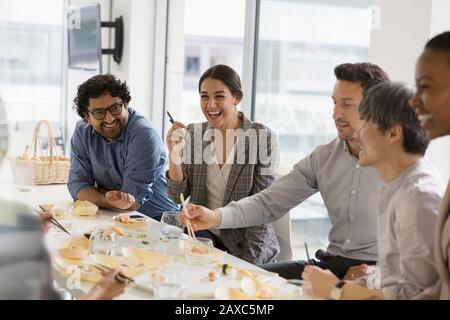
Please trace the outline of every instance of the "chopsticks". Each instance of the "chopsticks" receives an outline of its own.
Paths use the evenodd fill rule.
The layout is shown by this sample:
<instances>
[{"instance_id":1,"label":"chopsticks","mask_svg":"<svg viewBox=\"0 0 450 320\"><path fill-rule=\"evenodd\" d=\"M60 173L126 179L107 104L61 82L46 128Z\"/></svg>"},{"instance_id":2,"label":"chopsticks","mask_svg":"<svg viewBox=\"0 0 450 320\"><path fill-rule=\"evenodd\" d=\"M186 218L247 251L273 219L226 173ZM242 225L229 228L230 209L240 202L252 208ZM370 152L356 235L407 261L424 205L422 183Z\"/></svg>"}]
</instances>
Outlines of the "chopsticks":
<instances>
[{"instance_id":1,"label":"chopsticks","mask_svg":"<svg viewBox=\"0 0 450 320\"><path fill-rule=\"evenodd\" d=\"M115 276L115 280L121 283L123 283L132 287L151 294L154 294L154 290L152 288L146 287L137 283L134 279L129 277L125 275L121 272L120 272ZM100 263L93 263L92 266L98 269L103 272L108 272L115 271L114 269L110 268L107 266Z\"/></svg>"},{"instance_id":2,"label":"chopsticks","mask_svg":"<svg viewBox=\"0 0 450 320\"><path fill-rule=\"evenodd\" d=\"M307 261L311 260L310 259L308 248L307 243L306 245L306 241L304 241L304 245L307 257Z\"/></svg>"},{"instance_id":3,"label":"chopsticks","mask_svg":"<svg viewBox=\"0 0 450 320\"><path fill-rule=\"evenodd\" d=\"M50 222L59 229L71 236L71 233L64 228L53 216L50 218ZM46 211L40 204L39 207L43 212L47 212ZM35 209L34 209L40 216L41 214L41 212Z\"/></svg>"},{"instance_id":4,"label":"chopsticks","mask_svg":"<svg viewBox=\"0 0 450 320\"><path fill-rule=\"evenodd\" d=\"M188 218L186 225L189 237L195 241L196 241L196 237L190 221ZM183 209L181 210L185 210L186 214L187 212L187 208L188 200L185 200L184 197L183 193L180 194L180 199L182 203Z\"/></svg>"},{"instance_id":5,"label":"chopsticks","mask_svg":"<svg viewBox=\"0 0 450 320\"><path fill-rule=\"evenodd\" d=\"M173 125L175 121L174 120L174 119L169 112L170 111L166 111L166 112L169 117L170 122L171 122Z\"/></svg>"},{"instance_id":6,"label":"chopsticks","mask_svg":"<svg viewBox=\"0 0 450 320\"><path fill-rule=\"evenodd\" d=\"M134 283L135 281L134 279L127 276L120 272L116 275L115 279L120 282L123 283ZM93 263L93 266L103 272L108 272L115 271L115 270L104 265L99 263Z\"/></svg>"}]
</instances>

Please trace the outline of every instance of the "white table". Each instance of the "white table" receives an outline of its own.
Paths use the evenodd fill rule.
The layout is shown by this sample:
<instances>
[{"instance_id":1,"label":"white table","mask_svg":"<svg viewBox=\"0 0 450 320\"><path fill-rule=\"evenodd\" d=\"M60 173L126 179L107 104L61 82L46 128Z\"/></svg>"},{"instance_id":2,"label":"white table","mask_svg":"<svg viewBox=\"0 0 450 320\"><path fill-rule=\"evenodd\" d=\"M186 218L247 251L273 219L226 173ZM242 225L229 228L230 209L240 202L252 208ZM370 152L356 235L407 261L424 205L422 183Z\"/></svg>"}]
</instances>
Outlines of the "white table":
<instances>
[{"instance_id":1,"label":"white table","mask_svg":"<svg viewBox=\"0 0 450 320\"><path fill-rule=\"evenodd\" d=\"M218 267L214 264L203 266L191 266L186 263L181 254L174 259L173 266L184 270L185 274L185 285L188 287L187 298L195 299L197 298L202 299L213 298L214 292L218 286L222 286L239 288L241 281L238 279L226 276L222 276L217 280L213 282L207 280L208 271ZM15 200L22 201L31 207L35 208L40 204L53 203L56 207L61 206L69 206L72 201L66 185L32 186L31 190L24 192L15 187L10 183L4 181L0 183L0 196L9 200ZM112 226L112 216L118 213L117 211L100 209L95 218L85 218L73 217L72 234L97 227L108 226ZM52 257L57 255L57 248L61 246L68 236L63 233L51 233L46 236L46 244ZM264 270L247 262L226 253L223 263L227 263L232 265L237 268L243 268L263 274ZM80 290L69 290L66 286L66 279L54 271L54 277L59 286L70 291L74 297L78 297L89 290L93 283L81 282L81 286ZM119 299L153 299L152 294L128 287L125 292ZM155 242L160 238L160 232L161 224L154 220L146 232L149 239ZM149 272L147 272L135 277L136 282L146 285L151 283L151 277ZM279 276L268 277L271 283L278 286L284 282Z\"/></svg>"}]
</instances>

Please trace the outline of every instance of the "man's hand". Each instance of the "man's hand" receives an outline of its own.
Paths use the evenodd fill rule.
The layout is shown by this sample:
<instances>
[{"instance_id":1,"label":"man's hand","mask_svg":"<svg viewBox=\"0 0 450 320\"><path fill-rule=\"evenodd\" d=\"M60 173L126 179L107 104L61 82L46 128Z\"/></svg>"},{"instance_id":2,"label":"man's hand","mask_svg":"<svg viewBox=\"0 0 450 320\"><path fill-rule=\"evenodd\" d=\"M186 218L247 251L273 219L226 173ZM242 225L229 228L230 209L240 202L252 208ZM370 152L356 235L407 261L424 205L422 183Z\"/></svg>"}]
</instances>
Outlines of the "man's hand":
<instances>
[{"instance_id":1,"label":"man's hand","mask_svg":"<svg viewBox=\"0 0 450 320\"><path fill-rule=\"evenodd\" d=\"M375 270L376 266L373 266L365 264L360 264L362 265L358 265L350 267L347 272L343 279L346 280L355 280L359 278L364 277L370 274Z\"/></svg>"},{"instance_id":2,"label":"man's hand","mask_svg":"<svg viewBox=\"0 0 450 320\"><path fill-rule=\"evenodd\" d=\"M112 272L105 273L103 278L97 282L94 286L82 299L95 300L110 300L120 295L124 292L125 287L125 283L119 282L116 278L119 272L117 271L110 271Z\"/></svg>"},{"instance_id":3,"label":"man's hand","mask_svg":"<svg viewBox=\"0 0 450 320\"><path fill-rule=\"evenodd\" d=\"M314 266L310 266L306 265L304 270L302 274L302 278L310 282L313 296L321 298L328 299L331 289L340 281L331 271L322 269L318 267Z\"/></svg>"},{"instance_id":4,"label":"man's hand","mask_svg":"<svg viewBox=\"0 0 450 320\"><path fill-rule=\"evenodd\" d=\"M182 223L185 225L187 224L187 220L191 220L190 221L194 230L194 231L203 230L212 228L216 228L220 225L221 221L221 214L219 210L211 210L202 206L193 204L189 204L187 207L187 210L182 210L180 217Z\"/></svg>"},{"instance_id":5,"label":"man's hand","mask_svg":"<svg viewBox=\"0 0 450 320\"><path fill-rule=\"evenodd\" d=\"M115 208L127 210L128 209L134 204L135 204L135 200L134 196L128 193L123 192L119 191L107 191L105 195L105 199L108 204Z\"/></svg>"}]
</instances>

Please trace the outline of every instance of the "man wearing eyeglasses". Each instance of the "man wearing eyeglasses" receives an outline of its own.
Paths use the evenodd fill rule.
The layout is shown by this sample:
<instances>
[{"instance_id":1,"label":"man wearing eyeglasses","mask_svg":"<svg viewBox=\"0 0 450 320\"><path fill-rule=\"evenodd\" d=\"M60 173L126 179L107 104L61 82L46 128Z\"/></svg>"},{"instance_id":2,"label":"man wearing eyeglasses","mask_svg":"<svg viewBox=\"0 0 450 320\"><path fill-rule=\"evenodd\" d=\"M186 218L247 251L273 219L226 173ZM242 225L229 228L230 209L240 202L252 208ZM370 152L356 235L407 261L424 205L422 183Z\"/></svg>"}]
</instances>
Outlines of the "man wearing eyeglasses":
<instances>
[{"instance_id":1,"label":"man wearing eyeglasses","mask_svg":"<svg viewBox=\"0 0 450 320\"><path fill-rule=\"evenodd\" d=\"M87 200L104 208L114 208L128 210L136 210L158 220L164 211L178 209L177 205L170 200L167 194L167 185L164 173L167 159L162 141L147 119L128 106L131 97L127 85L111 74L94 76L79 86L77 96L74 101L76 111L82 119L77 123L71 142L71 165L68 186L69 191L74 199Z\"/></svg>"}]
</instances>

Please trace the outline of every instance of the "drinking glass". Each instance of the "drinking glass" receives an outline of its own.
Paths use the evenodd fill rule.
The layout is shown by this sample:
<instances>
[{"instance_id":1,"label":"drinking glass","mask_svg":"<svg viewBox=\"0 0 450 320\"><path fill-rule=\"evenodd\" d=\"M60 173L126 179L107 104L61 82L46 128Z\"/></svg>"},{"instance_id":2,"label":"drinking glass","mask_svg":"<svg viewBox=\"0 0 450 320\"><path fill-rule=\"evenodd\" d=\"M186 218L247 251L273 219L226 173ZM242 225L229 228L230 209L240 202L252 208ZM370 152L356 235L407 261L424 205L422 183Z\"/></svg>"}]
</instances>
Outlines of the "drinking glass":
<instances>
[{"instance_id":1,"label":"drinking glass","mask_svg":"<svg viewBox=\"0 0 450 320\"><path fill-rule=\"evenodd\" d=\"M179 216L179 212L177 211L167 211L162 214L161 221L162 225L161 232L164 238L167 239L179 239L183 233L183 227L180 221Z\"/></svg>"},{"instance_id":2,"label":"drinking glass","mask_svg":"<svg viewBox=\"0 0 450 320\"><path fill-rule=\"evenodd\" d=\"M191 238L185 241L184 250L185 248L185 258L188 264L195 265L200 265L209 263L211 259L212 254L213 244L212 240L207 238L197 237L195 240Z\"/></svg>"},{"instance_id":3,"label":"drinking glass","mask_svg":"<svg viewBox=\"0 0 450 320\"><path fill-rule=\"evenodd\" d=\"M110 256L115 255L117 247L117 241L116 234L110 231L106 231L102 229L97 229L91 234L89 243L90 245L90 254L92 255L99 254L108 255Z\"/></svg>"},{"instance_id":4,"label":"drinking glass","mask_svg":"<svg viewBox=\"0 0 450 320\"><path fill-rule=\"evenodd\" d=\"M187 287L184 282L185 282L185 270L178 267L171 266L167 266L157 270L152 274L153 282L153 286L155 289L155 298L167 300L168 299L182 299L186 297Z\"/></svg>"}]
</instances>

